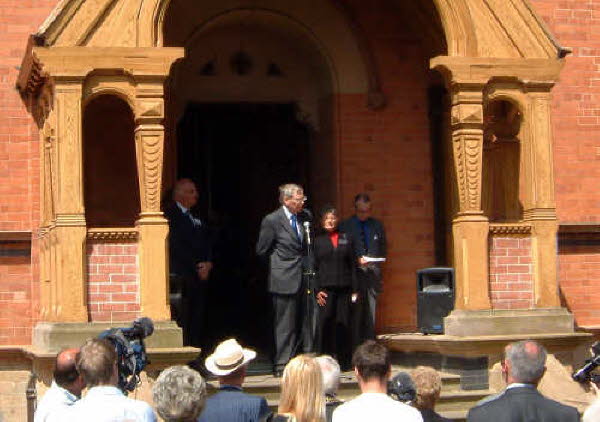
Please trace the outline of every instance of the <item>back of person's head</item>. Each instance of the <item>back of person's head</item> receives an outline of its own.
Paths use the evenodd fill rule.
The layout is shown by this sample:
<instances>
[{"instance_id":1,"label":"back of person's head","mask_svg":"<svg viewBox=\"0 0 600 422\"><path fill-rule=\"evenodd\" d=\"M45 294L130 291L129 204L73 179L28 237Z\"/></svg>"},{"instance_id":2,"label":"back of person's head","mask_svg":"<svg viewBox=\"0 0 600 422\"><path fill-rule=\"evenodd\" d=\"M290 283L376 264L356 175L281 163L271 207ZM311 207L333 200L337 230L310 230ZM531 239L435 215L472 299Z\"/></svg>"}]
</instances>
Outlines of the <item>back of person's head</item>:
<instances>
[{"instance_id":1,"label":"back of person's head","mask_svg":"<svg viewBox=\"0 0 600 422\"><path fill-rule=\"evenodd\" d=\"M281 414L292 414L297 422L313 422L322 421L324 417L324 399L322 375L320 367L315 358L307 355L299 355L290 361L286 366L283 373L281 391L281 396L278 411Z\"/></svg>"},{"instance_id":2,"label":"back of person's head","mask_svg":"<svg viewBox=\"0 0 600 422\"><path fill-rule=\"evenodd\" d=\"M368 340L356 348L352 358L352 364L362 380L366 381L374 379L378 379L382 381L386 381L391 369L391 363L389 351L386 347L373 340Z\"/></svg>"},{"instance_id":3,"label":"back of person's head","mask_svg":"<svg viewBox=\"0 0 600 422\"><path fill-rule=\"evenodd\" d=\"M546 358L547 354L545 348L537 342L530 340L525 340L509 344L505 350L505 359L508 364L508 375L513 382L537 384L544 374Z\"/></svg>"},{"instance_id":4,"label":"back of person's head","mask_svg":"<svg viewBox=\"0 0 600 422\"><path fill-rule=\"evenodd\" d=\"M116 385L116 367L117 357L115 349L112 343L105 339L94 338L87 340L85 344L81 347L77 363L77 368L89 388L101 385Z\"/></svg>"},{"instance_id":5,"label":"back of person's head","mask_svg":"<svg viewBox=\"0 0 600 422\"><path fill-rule=\"evenodd\" d=\"M57 355L55 363L55 368L53 373L55 382L60 386L68 389L79 377L76 364L79 353L79 349L62 349Z\"/></svg>"},{"instance_id":6,"label":"back of person's head","mask_svg":"<svg viewBox=\"0 0 600 422\"><path fill-rule=\"evenodd\" d=\"M195 422L204 407L206 396L206 385L204 380L200 374L194 370L186 366L172 366L162 371L152 388L153 398L158 413L165 422Z\"/></svg>"},{"instance_id":7,"label":"back of person's head","mask_svg":"<svg viewBox=\"0 0 600 422\"><path fill-rule=\"evenodd\" d=\"M392 377L388 385L388 394L393 398L398 401L410 404L415 400L416 395L416 391L415 386L411 377L407 372L400 372Z\"/></svg>"},{"instance_id":8,"label":"back of person's head","mask_svg":"<svg viewBox=\"0 0 600 422\"><path fill-rule=\"evenodd\" d=\"M419 366L413 370L411 374L416 390L416 397L414 403L415 407L419 409L433 409L437 400L440 395L442 384L441 378L438 372L434 368L423 366Z\"/></svg>"},{"instance_id":9,"label":"back of person's head","mask_svg":"<svg viewBox=\"0 0 600 422\"><path fill-rule=\"evenodd\" d=\"M321 370L323 381L324 393L327 395L335 395L338 389L340 380L340 374L341 372L339 364L334 358L328 355L322 355L315 358Z\"/></svg>"}]
</instances>

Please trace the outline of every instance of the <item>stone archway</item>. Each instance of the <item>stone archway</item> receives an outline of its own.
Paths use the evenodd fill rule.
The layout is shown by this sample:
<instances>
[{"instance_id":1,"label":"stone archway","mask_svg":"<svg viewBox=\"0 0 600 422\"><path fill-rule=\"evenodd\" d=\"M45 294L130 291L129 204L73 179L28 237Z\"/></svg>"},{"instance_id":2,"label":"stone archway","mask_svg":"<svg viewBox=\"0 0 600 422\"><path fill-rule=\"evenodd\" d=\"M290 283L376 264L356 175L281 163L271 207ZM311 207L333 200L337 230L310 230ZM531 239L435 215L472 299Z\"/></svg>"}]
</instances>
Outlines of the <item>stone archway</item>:
<instances>
[{"instance_id":1,"label":"stone archway","mask_svg":"<svg viewBox=\"0 0 600 422\"><path fill-rule=\"evenodd\" d=\"M448 55L432 58L431 66L442 73L452 97L450 131L457 191L457 214L453 221L454 265L457 271L457 309L464 311L489 310L488 242L490 233L531 233L535 307L556 309L559 305L556 278L556 217L554 208L549 101L551 88L558 78L564 53L535 15L526 0L492 1L483 4L465 1L434 0L432 4L442 23ZM159 320L169 319L166 297L164 243L167 225L158 208L160 193L164 135L164 82L174 61L183 55L183 48L165 47L164 24L170 0L69 0L61 3L32 39L24 61L18 83L19 88L35 109L41 123L41 136L51 153L63 158L75 152L74 162L54 168L50 159L48 171L52 176L43 182L68 195L47 199L54 204L42 233L50 232L49 253L63 257L64 267L41 272L59 286L73 286L53 318L60 321L83 321L86 317L81 248L86 236L81 197L81 137L77 130L65 132L65 127L80 128L84 81L91 72L100 71L99 85L127 85L136 120L136 137L142 211L138 222L141 268L142 312ZM523 158L528 164L523 220L514 225L490 225L481 207L482 160L485 104L496 96L517 97L523 106L524 119L523 136L527 145ZM314 7L299 7L298 3L268 0L234 2L236 8L264 9L285 14L310 29L329 57L339 89L367 94L369 105L382 106L375 70L350 11L336 1L317 2ZM219 2L219 7L207 1L198 11L203 17L200 21L208 21L226 10L229 3ZM346 67L354 69L353 78L338 70ZM341 42L350 48L346 50L334 48ZM153 297L150 290L161 292Z\"/></svg>"}]
</instances>

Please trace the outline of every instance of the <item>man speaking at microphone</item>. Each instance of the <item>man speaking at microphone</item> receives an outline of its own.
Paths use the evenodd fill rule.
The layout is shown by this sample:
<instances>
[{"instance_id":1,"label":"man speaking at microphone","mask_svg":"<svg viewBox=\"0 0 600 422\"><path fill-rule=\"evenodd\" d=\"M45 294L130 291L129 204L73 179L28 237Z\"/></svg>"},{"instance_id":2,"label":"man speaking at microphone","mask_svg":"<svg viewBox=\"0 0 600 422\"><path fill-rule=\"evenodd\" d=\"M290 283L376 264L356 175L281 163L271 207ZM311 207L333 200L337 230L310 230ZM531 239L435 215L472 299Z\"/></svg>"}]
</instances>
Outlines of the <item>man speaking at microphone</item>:
<instances>
[{"instance_id":1,"label":"man speaking at microphone","mask_svg":"<svg viewBox=\"0 0 600 422\"><path fill-rule=\"evenodd\" d=\"M307 217L302 211L306 199L302 187L296 184L286 184L279 187L279 200L282 206L263 218L256 248L257 256L269 261L269 271L268 290L272 297L274 316L274 329L275 351L273 372L275 376L280 376L285 366L299 348L299 344L303 343L303 351L309 352L312 347L312 342L309 322L305 320L306 290L303 285L303 277L305 257L305 239L304 227Z\"/></svg>"}]
</instances>

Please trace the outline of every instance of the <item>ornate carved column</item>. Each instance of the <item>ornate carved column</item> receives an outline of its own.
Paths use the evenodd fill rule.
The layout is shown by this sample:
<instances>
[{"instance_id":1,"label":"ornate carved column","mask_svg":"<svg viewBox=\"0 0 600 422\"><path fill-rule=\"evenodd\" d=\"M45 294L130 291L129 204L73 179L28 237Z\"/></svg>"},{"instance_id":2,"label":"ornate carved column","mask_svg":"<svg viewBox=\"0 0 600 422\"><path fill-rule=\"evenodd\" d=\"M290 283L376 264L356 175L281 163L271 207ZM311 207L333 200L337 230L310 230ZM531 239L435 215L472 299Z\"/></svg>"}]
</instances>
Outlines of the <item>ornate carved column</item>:
<instances>
[{"instance_id":1,"label":"ornate carved column","mask_svg":"<svg viewBox=\"0 0 600 422\"><path fill-rule=\"evenodd\" d=\"M86 224L84 210L82 154L82 78L54 77L54 113L56 113L55 144L49 155L52 186L52 200L54 211L54 218L50 228L50 243L51 255L50 276L52 309L49 320L64 322L86 322L88 318L86 299L85 254Z\"/></svg>"},{"instance_id":2,"label":"ornate carved column","mask_svg":"<svg viewBox=\"0 0 600 422\"><path fill-rule=\"evenodd\" d=\"M488 243L489 223L482 210L481 201L483 142L483 83L453 83L452 88L451 125L453 153L459 204L459 210L453 221L454 263L456 274L456 295L455 308L461 310L482 310L490 308L488 280Z\"/></svg>"},{"instance_id":3,"label":"ornate carved column","mask_svg":"<svg viewBox=\"0 0 600 422\"><path fill-rule=\"evenodd\" d=\"M551 96L550 91L552 84L531 84L527 87L528 109L526 113L528 117L528 134L524 150L524 160L530 168L526 178L526 191L524 201L524 219L531 222L532 228L532 252L534 288L534 299L536 308L560 307L560 302L558 288L556 256L557 257L556 239L558 226L554 193L553 158L551 120Z\"/></svg>"},{"instance_id":4,"label":"ornate carved column","mask_svg":"<svg viewBox=\"0 0 600 422\"><path fill-rule=\"evenodd\" d=\"M136 94L136 124L135 137L141 205L140 219L136 222L139 233L139 256L141 303L142 314L156 320L170 320L171 316L169 302L167 237L168 233L168 223L160 209L163 162L164 138L164 110L163 89L164 77L157 77L151 81L138 84Z\"/></svg>"}]
</instances>

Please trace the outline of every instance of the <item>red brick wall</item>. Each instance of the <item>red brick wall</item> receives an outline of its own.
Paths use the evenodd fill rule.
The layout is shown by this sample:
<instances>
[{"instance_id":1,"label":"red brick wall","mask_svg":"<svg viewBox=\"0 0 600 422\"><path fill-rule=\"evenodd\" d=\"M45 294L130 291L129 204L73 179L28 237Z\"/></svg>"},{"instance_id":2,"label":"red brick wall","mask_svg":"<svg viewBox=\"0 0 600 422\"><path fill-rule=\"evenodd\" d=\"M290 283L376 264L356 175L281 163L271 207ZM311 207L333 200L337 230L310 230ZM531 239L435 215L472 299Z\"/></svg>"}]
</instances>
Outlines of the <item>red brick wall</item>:
<instances>
[{"instance_id":1,"label":"red brick wall","mask_svg":"<svg viewBox=\"0 0 600 422\"><path fill-rule=\"evenodd\" d=\"M428 71L427 60L418 41L397 22L404 18L388 11L385 2L362 2L354 1L352 5L368 39L387 100L386 108L376 111L367 110L365 95L342 95L338 97L338 119L341 180L341 206L346 216L353 212L353 196L359 192L369 192L373 202L373 216L382 220L386 228L388 243L388 260L384 268L384 291L379 301L378 314L379 331L415 329L416 323L416 269L434 266L433 225L433 188L427 106Z\"/></svg>"},{"instance_id":2,"label":"red brick wall","mask_svg":"<svg viewBox=\"0 0 600 422\"><path fill-rule=\"evenodd\" d=\"M560 222L600 222L600 191L597 184L600 179L600 3L592 1L572 0L531 0L534 7L556 37L561 46L573 48L573 54L567 56L565 66L562 71L560 81L554 89L553 114L555 182L556 190L557 211ZM600 244L584 246L559 246L559 283L563 301L574 314L578 325L600 325L600 296L596 295L600 282Z\"/></svg>"},{"instance_id":3,"label":"red brick wall","mask_svg":"<svg viewBox=\"0 0 600 422\"><path fill-rule=\"evenodd\" d=\"M553 91L554 98L553 107L554 151L557 210L561 222L600 221L600 191L597 186L600 175L600 3L592 1L574 0L531 0L534 7L556 37L560 45L572 48L574 53L566 57L566 64L561 73L560 81Z\"/></svg>"},{"instance_id":4,"label":"red brick wall","mask_svg":"<svg viewBox=\"0 0 600 422\"><path fill-rule=\"evenodd\" d=\"M16 79L29 35L34 33L59 0L0 0L0 231L33 231L39 219L39 165L37 129L15 87ZM0 345L9 344L29 344L31 340L31 328L37 317L38 308L37 269L37 250L25 253L30 247L26 241L14 247L23 251L21 256L0 256ZM5 244L0 249L5 250Z\"/></svg>"},{"instance_id":5,"label":"red brick wall","mask_svg":"<svg viewBox=\"0 0 600 422\"><path fill-rule=\"evenodd\" d=\"M561 245L559 253L559 274L561 295L564 304L575 316L576 324L580 326L600 326L600 249L595 245Z\"/></svg>"},{"instance_id":6,"label":"red brick wall","mask_svg":"<svg viewBox=\"0 0 600 422\"><path fill-rule=\"evenodd\" d=\"M137 263L137 245L134 241L130 242L119 242L89 241L87 247L88 292L90 321L97 322L128 322L138 317L140 312L138 264Z\"/></svg>"},{"instance_id":7,"label":"red brick wall","mask_svg":"<svg viewBox=\"0 0 600 422\"><path fill-rule=\"evenodd\" d=\"M489 266L490 296L493 309L527 309L532 308L534 299L533 288L531 256L531 241L530 237L520 236L491 235L489 243L490 262Z\"/></svg>"}]
</instances>

